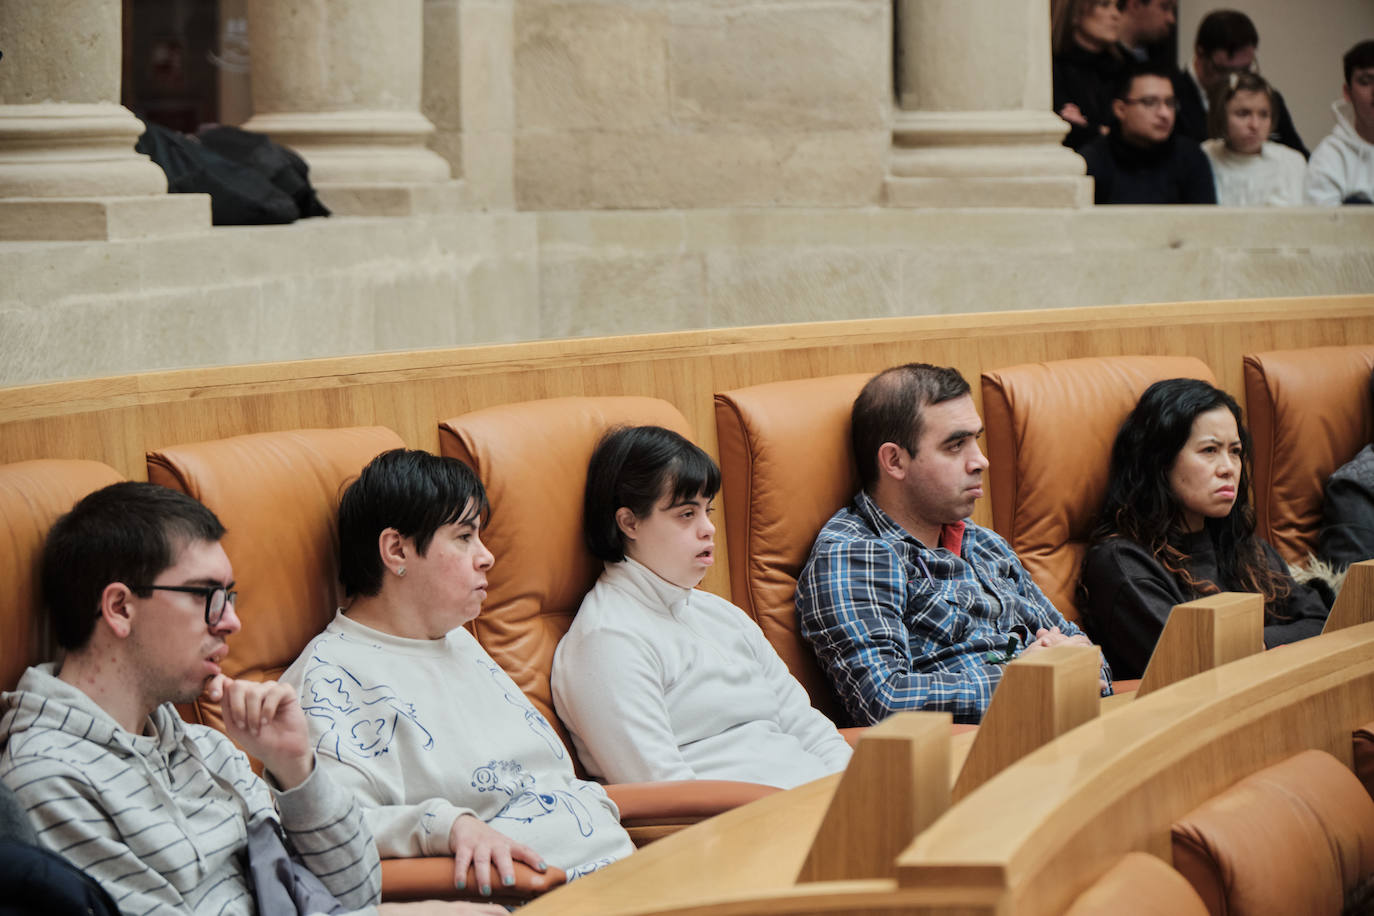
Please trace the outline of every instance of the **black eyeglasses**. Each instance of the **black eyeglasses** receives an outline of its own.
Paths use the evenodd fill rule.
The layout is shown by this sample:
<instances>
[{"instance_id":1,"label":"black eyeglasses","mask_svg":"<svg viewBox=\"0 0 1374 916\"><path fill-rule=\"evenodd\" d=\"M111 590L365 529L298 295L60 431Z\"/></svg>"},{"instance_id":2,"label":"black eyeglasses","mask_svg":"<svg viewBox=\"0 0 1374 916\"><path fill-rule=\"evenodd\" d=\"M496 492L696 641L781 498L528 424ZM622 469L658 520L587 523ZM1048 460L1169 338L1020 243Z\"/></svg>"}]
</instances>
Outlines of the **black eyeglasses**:
<instances>
[{"instance_id":1,"label":"black eyeglasses","mask_svg":"<svg viewBox=\"0 0 1374 916\"><path fill-rule=\"evenodd\" d=\"M1120 100L1124 103L1130 105L1139 105L1144 109L1150 111L1155 110L1163 106L1178 112L1180 104L1176 98L1167 98L1156 96L1147 96L1140 98L1125 98Z\"/></svg>"},{"instance_id":2,"label":"black eyeglasses","mask_svg":"<svg viewBox=\"0 0 1374 916\"><path fill-rule=\"evenodd\" d=\"M205 598L204 620L207 626L216 626L221 620L228 605L236 601L237 591L228 589L223 586L163 586L151 585L134 588L134 591L162 590L201 595Z\"/></svg>"}]
</instances>

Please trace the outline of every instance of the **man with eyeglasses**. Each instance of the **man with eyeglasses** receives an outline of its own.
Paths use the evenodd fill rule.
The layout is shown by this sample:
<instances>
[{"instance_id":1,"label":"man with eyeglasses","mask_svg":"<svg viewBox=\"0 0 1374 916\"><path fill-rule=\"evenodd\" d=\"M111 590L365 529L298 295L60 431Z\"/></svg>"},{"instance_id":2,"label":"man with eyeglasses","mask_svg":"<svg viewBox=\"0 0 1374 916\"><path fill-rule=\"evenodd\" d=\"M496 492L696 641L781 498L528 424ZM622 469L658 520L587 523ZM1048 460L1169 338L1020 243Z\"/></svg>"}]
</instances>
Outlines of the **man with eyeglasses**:
<instances>
[{"instance_id":1,"label":"man with eyeglasses","mask_svg":"<svg viewBox=\"0 0 1374 916\"><path fill-rule=\"evenodd\" d=\"M1208 114L1211 98L1236 73L1258 71L1256 52L1259 41L1257 29L1248 15L1236 10L1222 9L1213 11L1203 18L1198 27L1192 60L1173 76L1174 88L1179 104L1176 132L1200 143L1208 139ZM1296 150L1306 157L1310 154L1301 139L1280 93L1275 89L1272 94L1272 129L1268 139Z\"/></svg>"},{"instance_id":2,"label":"man with eyeglasses","mask_svg":"<svg viewBox=\"0 0 1374 916\"><path fill-rule=\"evenodd\" d=\"M61 661L27 669L15 690L0 697L0 779L18 796L43 845L68 859L104 886L122 913L255 914L260 907L245 859L249 830L283 830L287 843L344 909L369 908L378 902L381 864L359 806L317 767L295 690L283 684L230 679L220 671L229 636L240 630L232 565L220 543L225 530L211 511L187 495L147 483L125 482L102 488L79 501L48 533L41 562L41 584L53 634L65 653ZM192 702L203 694L222 703L227 735L181 721L173 704ZM270 783L258 777L229 738L263 762Z\"/></svg>"},{"instance_id":3,"label":"man with eyeglasses","mask_svg":"<svg viewBox=\"0 0 1374 916\"><path fill-rule=\"evenodd\" d=\"M1210 164L1197 143L1174 133L1177 102L1168 70L1157 64L1136 61L1117 85L1113 107L1116 122L1108 135L1099 138L1080 150L1095 184L1095 204L1216 204L1216 192Z\"/></svg>"}]
</instances>

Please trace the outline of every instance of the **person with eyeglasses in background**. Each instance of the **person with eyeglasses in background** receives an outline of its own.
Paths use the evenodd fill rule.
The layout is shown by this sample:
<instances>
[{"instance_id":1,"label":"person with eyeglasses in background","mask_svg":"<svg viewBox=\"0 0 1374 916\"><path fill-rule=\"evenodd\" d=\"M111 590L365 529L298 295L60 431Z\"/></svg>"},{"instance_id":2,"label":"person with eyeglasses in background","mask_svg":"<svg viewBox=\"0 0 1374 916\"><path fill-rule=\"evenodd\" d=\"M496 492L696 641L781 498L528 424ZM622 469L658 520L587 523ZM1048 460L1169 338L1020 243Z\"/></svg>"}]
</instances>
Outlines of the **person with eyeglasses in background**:
<instances>
[{"instance_id":1,"label":"person with eyeglasses in background","mask_svg":"<svg viewBox=\"0 0 1374 916\"><path fill-rule=\"evenodd\" d=\"M434 911L432 904L380 904L380 860L360 805L318 766L295 690L285 684L232 679L221 672L229 637L240 629L232 564L220 543L226 529L209 509L183 493L147 483L122 481L84 496L48 533L40 564L41 589L52 631L64 652L60 662L30 667L0 702L0 780L13 791L44 847L64 857L99 883L125 916L160 913L251 916L256 913L317 912L363 911L375 915ZM283 858L293 850L302 863L293 878L313 887L307 896L295 897L281 879L269 882L249 860L266 829ZM222 703L225 733L182 721L173 704L193 702L203 695ZM440 904L451 915L503 913L491 905ZM265 764L261 778L235 743Z\"/></svg>"},{"instance_id":2,"label":"person with eyeglasses in background","mask_svg":"<svg viewBox=\"0 0 1374 916\"><path fill-rule=\"evenodd\" d=\"M1179 103L1176 132L1200 143L1210 137L1209 120L1210 99L1225 85L1232 74L1258 72L1257 52L1259 37L1256 27L1248 15L1237 10L1221 9L1207 13L1198 26L1192 60L1173 75L1174 90ZM1308 157L1309 153L1298 133L1281 94L1271 86L1272 112L1269 140L1289 147Z\"/></svg>"},{"instance_id":3,"label":"person with eyeglasses in background","mask_svg":"<svg viewBox=\"0 0 1374 916\"><path fill-rule=\"evenodd\" d=\"M1129 66L1118 84L1112 108L1117 122L1108 133L1080 151L1087 164L1087 172L1095 181L1095 204L1216 204L1216 192L1210 164L1196 142L1176 135L1174 128L1177 102L1167 69L1149 62L1138 62Z\"/></svg>"}]
</instances>

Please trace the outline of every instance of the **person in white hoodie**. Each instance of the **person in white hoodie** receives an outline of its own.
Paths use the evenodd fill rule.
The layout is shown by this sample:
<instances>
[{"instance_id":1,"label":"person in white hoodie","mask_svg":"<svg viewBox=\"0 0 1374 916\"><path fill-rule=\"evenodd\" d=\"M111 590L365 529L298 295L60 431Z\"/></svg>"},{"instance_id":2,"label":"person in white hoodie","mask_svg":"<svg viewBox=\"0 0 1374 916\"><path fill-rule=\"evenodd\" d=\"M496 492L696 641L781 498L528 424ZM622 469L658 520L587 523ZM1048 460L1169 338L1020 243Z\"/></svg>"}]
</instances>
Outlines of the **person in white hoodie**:
<instances>
[{"instance_id":1,"label":"person in white hoodie","mask_svg":"<svg viewBox=\"0 0 1374 916\"><path fill-rule=\"evenodd\" d=\"M0 777L21 803L43 846L60 854L100 883L126 916L168 913L251 916L266 907L276 916L294 905L283 897L273 898L246 864L245 851L264 828L283 834L327 892L346 908L372 913L380 892L379 858L359 805L318 768L294 691L276 682L235 681L219 672L229 637L239 629L233 568L219 541L225 530L211 511L187 495L146 483L124 481L83 497L49 532L41 560L41 586L53 632L66 653L60 663L31 667L0 701ZM204 692L223 703L226 734L181 721L173 704L193 701ZM257 776L231 739L263 762L269 782ZM452 913L494 912L472 906Z\"/></svg>"},{"instance_id":2,"label":"person in white hoodie","mask_svg":"<svg viewBox=\"0 0 1374 916\"><path fill-rule=\"evenodd\" d=\"M1218 204L1224 206L1299 206L1303 205L1304 183L1307 163L1299 152L1269 139L1274 106L1272 89L1264 78L1252 72L1231 73L1213 95L1208 114L1210 138L1201 146L1210 161Z\"/></svg>"},{"instance_id":3,"label":"person in white hoodie","mask_svg":"<svg viewBox=\"0 0 1374 916\"><path fill-rule=\"evenodd\" d=\"M729 601L696 588L715 559L711 503L720 486L720 470L707 454L679 434L655 425L614 429L602 439L591 458L584 498L584 534L590 550L606 564L555 653L552 676L554 703L590 776L614 782L708 779L736 780L789 788L844 769L852 750L830 720L816 710L754 621Z\"/></svg>"},{"instance_id":4,"label":"person in white hoodie","mask_svg":"<svg viewBox=\"0 0 1374 916\"><path fill-rule=\"evenodd\" d=\"M1354 46L1343 58L1344 75L1343 100L1332 104L1336 120L1335 129L1317 145L1310 158L1305 188L1306 201L1311 205L1374 204L1374 40L1365 40Z\"/></svg>"}]
</instances>

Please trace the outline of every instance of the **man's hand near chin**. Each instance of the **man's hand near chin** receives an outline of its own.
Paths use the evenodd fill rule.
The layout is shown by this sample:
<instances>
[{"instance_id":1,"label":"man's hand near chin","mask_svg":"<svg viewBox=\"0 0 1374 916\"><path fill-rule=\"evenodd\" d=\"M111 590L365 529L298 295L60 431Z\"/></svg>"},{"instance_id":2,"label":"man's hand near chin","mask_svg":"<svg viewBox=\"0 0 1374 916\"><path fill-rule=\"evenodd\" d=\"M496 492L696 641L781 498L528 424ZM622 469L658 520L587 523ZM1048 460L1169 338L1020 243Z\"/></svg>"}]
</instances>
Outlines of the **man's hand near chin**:
<instances>
[{"instance_id":1,"label":"man's hand near chin","mask_svg":"<svg viewBox=\"0 0 1374 916\"><path fill-rule=\"evenodd\" d=\"M221 673L210 680L204 693L207 699L220 702L226 734L250 755L261 760L283 790L294 789L307 779L314 767L314 756L304 715L299 705L296 691L291 686L270 680L260 682L242 679L231 679Z\"/></svg>"}]
</instances>

